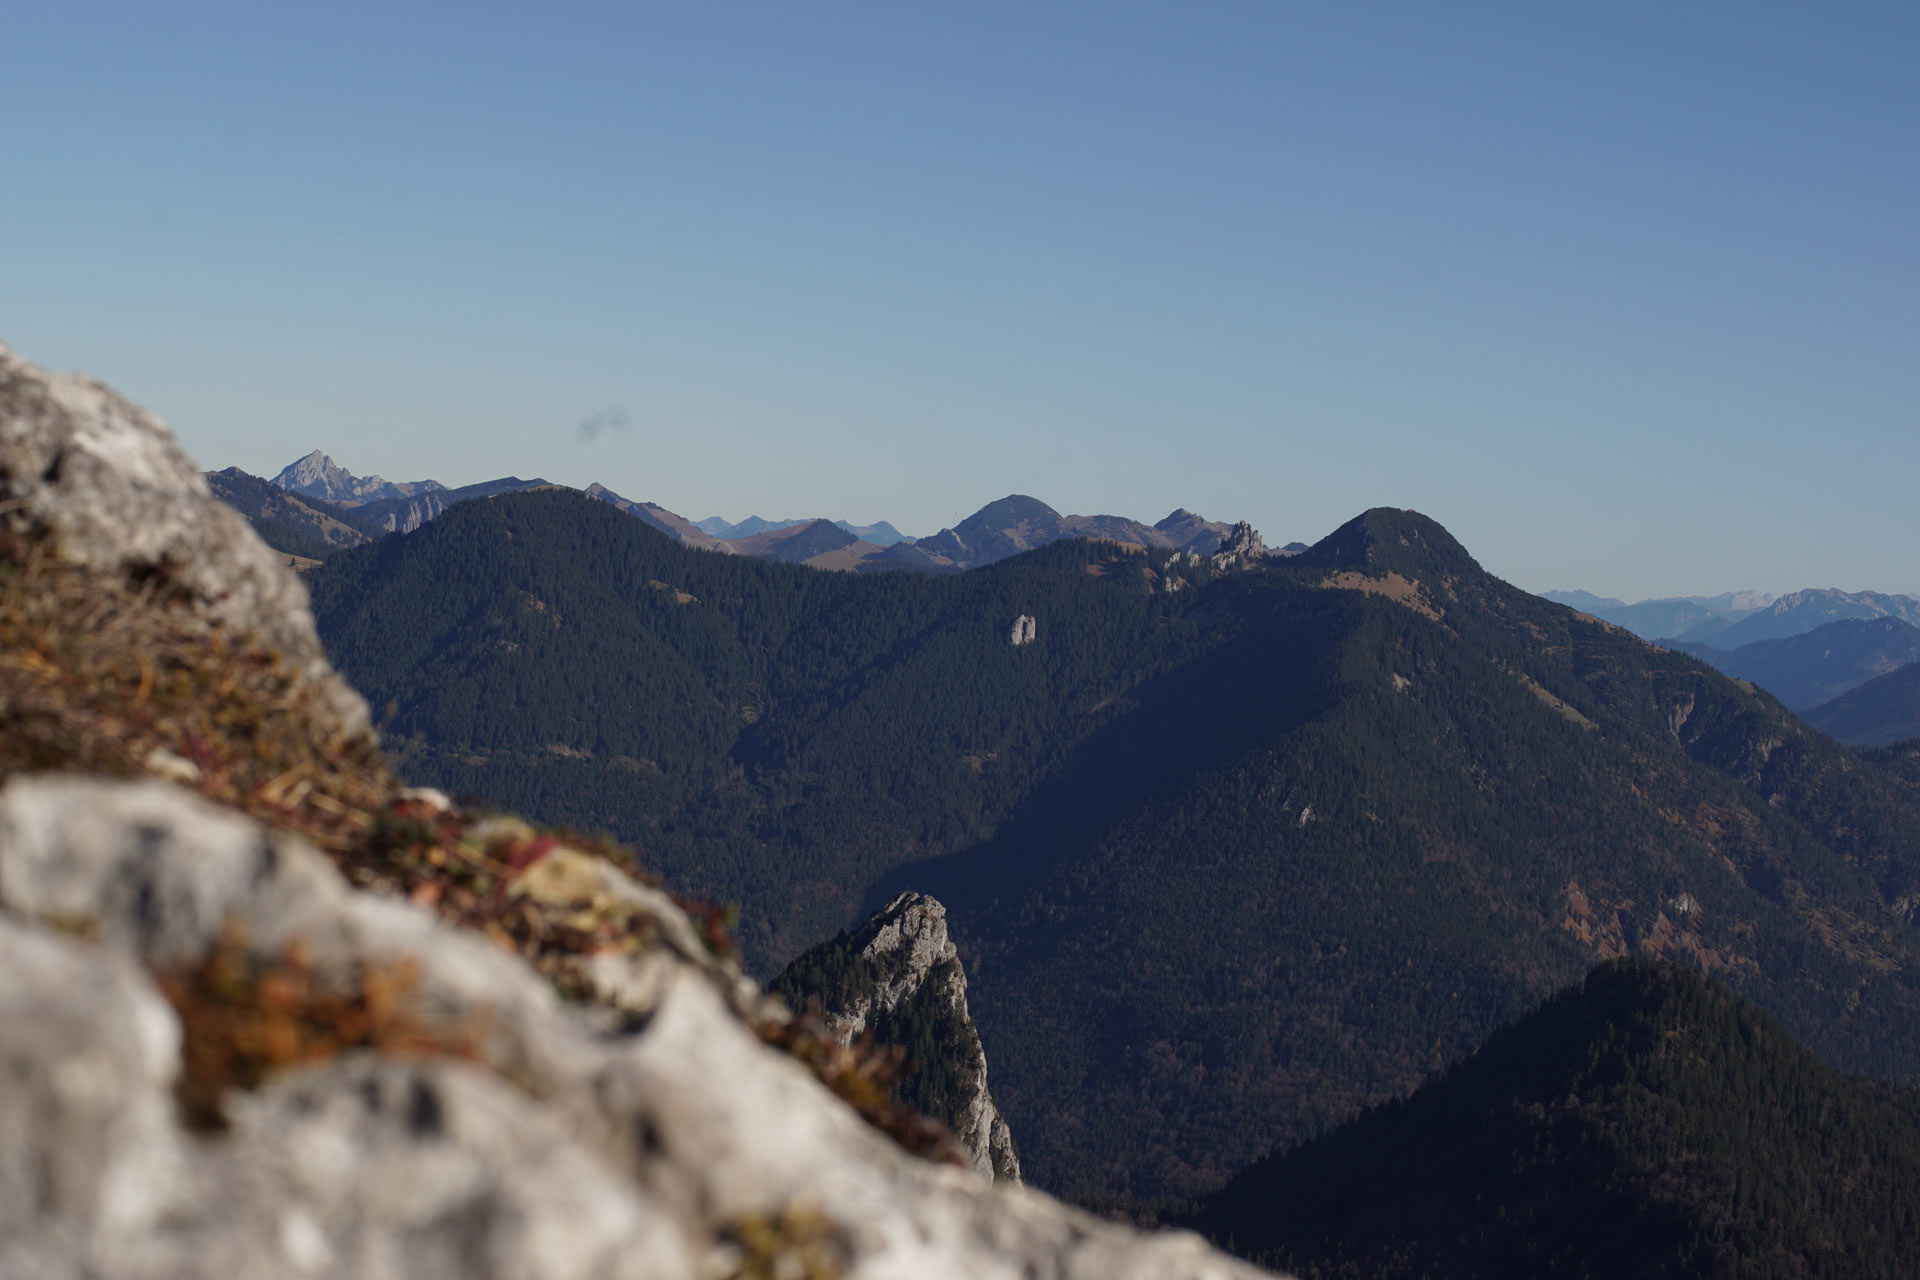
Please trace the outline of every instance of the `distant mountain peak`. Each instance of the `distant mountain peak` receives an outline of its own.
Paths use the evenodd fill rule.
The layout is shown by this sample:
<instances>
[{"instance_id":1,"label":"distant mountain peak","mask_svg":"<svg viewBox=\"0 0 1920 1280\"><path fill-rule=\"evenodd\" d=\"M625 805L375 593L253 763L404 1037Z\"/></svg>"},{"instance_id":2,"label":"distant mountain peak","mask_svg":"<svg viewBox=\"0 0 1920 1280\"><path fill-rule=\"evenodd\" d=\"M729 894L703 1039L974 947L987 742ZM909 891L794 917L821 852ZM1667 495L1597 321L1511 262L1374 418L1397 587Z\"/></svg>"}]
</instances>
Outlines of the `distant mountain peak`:
<instances>
[{"instance_id":1,"label":"distant mountain peak","mask_svg":"<svg viewBox=\"0 0 1920 1280\"><path fill-rule=\"evenodd\" d=\"M1394 571L1417 581L1436 575L1480 573L1482 569L1467 550L1440 523L1417 511L1381 507L1366 511L1336 529L1301 555L1303 562L1333 569L1354 569L1376 576Z\"/></svg>"},{"instance_id":2,"label":"distant mountain peak","mask_svg":"<svg viewBox=\"0 0 1920 1280\"><path fill-rule=\"evenodd\" d=\"M1044 521L1057 522L1062 518L1059 513L1044 502L1026 495L1013 494L988 504L956 526L957 531L973 527L984 526L998 529L1021 523Z\"/></svg>"},{"instance_id":3,"label":"distant mountain peak","mask_svg":"<svg viewBox=\"0 0 1920 1280\"><path fill-rule=\"evenodd\" d=\"M358 478L318 448L281 470L271 481L274 485L302 496L330 501L352 503L411 497L417 494L443 490L447 487L434 480L411 482L390 482L375 474Z\"/></svg>"}]
</instances>

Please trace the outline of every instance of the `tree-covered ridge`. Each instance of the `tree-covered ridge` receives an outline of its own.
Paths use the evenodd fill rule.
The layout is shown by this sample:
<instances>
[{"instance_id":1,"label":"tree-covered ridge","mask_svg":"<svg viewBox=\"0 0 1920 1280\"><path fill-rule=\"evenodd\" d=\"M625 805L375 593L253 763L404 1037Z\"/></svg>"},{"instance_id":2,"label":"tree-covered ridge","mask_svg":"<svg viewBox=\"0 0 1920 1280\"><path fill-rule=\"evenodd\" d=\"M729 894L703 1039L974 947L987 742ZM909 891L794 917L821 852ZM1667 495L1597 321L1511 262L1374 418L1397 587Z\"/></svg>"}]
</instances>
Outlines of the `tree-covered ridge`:
<instances>
[{"instance_id":1,"label":"tree-covered ridge","mask_svg":"<svg viewBox=\"0 0 1920 1280\"><path fill-rule=\"evenodd\" d=\"M1920 861L1920 797L1879 759L1843 751L1752 688L1486 575L1440 526L1412 512L1370 511L1301 556L1223 575L1159 553L1065 541L962 576L853 578L693 552L569 495L534 493L460 507L418 533L334 558L313 588L322 630L338 662L410 745L413 776L632 840L678 884L742 903L744 945L765 971L907 888L933 893L949 907L1002 1102L1035 1182L1074 1194L1185 1195L1209 1192L1257 1157L1416 1085L1602 958L1651 952L1705 966L1839 1066L1901 1080L1920 1072L1920 961L1895 904L1912 901ZM1022 614L1038 619L1034 644L1010 646L1007 627Z\"/></svg>"},{"instance_id":2,"label":"tree-covered ridge","mask_svg":"<svg viewBox=\"0 0 1920 1280\"><path fill-rule=\"evenodd\" d=\"M303 496L235 468L205 474L213 496L242 513L267 545L286 554L322 561L339 549L367 542L369 536L347 520L347 511L323 500Z\"/></svg>"},{"instance_id":3,"label":"tree-covered ridge","mask_svg":"<svg viewBox=\"0 0 1920 1280\"><path fill-rule=\"evenodd\" d=\"M1256 1165L1204 1204L1193 1224L1245 1256L1313 1278L1669 1276L1890 1278L1912 1274L1912 1242L1920 1221L1920 1093L1843 1076L1824 1064L1754 1006L1691 970L1659 961L1610 962L1499 1033L1469 1057L1401 1102L1385 1103L1323 1136Z\"/></svg>"},{"instance_id":4,"label":"tree-covered ridge","mask_svg":"<svg viewBox=\"0 0 1920 1280\"><path fill-rule=\"evenodd\" d=\"M995 1056L996 1085L1034 1180L1075 1194L1178 1195L1208 1191L1258 1155L1257 1134L1295 1141L1442 1068L1500 1025L1606 956L1650 952L1709 966L1837 1063L1897 1080L1915 1078L1920 1010L1912 937L1888 906L1911 880L1916 829L1913 797L1881 768L1843 752L1763 697L1698 665L1471 571L1429 520L1379 512L1393 561L1358 555L1232 577L1210 588L1200 612L1237 618L1236 636L1199 660L1141 687L1131 716L1090 739L981 849L890 877L945 900L973 972L976 1015ZM1438 619L1385 593L1396 577L1419 584ZM1322 590L1306 585L1333 573L1371 575L1366 589ZM1173 749L1129 773L1144 742Z\"/></svg>"},{"instance_id":5,"label":"tree-covered ridge","mask_svg":"<svg viewBox=\"0 0 1920 1280\"><path fill-rule=\"evenodd\" d=\"M1806 713L1809 721L1843 742L1883 746L1920 737L1920 663L1911 663L1861 685Z\"/></svg>"},{"instance_id":6,"label":"tree-covered ridge","mask_svg":"<svg viewBox=\"0 0 1920 1280\"><path fill-rule=\"evenodd\" d=\"M667 877L741 902L744 949L766 969L852 920L866 885L900 861L955 851L983 838L1036 777L1057 766L1089 732L1124 712L1131 687L1209 641L1200 626L1182 620L1183 597L1150 590L1169 553L1145 556L1072 541L976 574L931 578L906 573L858 577L689 550L604 505L564 492L532 492L461 505L419 531L342 556L312 583L315 612L332 654L377 710L415 777L566 823L611 829L640 844ZM1014 649L1006 629L1023 613L1039 618L1039 642ZM1208 568L1182 565L1183 575L1204 583Z\"/></svg>"}]
</instances>

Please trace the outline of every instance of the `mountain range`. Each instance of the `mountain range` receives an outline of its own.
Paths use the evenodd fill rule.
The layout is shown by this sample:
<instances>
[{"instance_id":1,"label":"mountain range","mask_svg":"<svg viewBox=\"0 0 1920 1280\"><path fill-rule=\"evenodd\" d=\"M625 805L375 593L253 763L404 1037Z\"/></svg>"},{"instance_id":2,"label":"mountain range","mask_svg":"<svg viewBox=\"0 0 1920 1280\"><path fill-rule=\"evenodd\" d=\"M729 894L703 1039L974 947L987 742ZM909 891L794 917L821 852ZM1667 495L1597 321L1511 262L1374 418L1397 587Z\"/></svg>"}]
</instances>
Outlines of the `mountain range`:
<instances>
[{"instance_id":1,"label":"mountain range","mask_svg":"<svg viewBox=\"0 0 1920 1280\"><path fill-rule=\"evenodd\" d=\"M205 473L212 495L245 516L264 542L282 553L310 562L319 562L337 550L367 542L372 536L344 518L350 509L319 499L312 499L231 466L223 471Z\"/></svg>"},{"instance_id":2,"label":"mountain range","mask_svg":"<svg viewBox=\"0 0 1920 1280\"><path fill-rule=\"evenodd\" d=\"M1748 591L1724 593L1718 596L1665 598L1629 604L1583 591L1548 591L1542 597L1574 608L1653 641L1710 644L1725 651L1761 640L1783 638L1806 633L1833 621L1887 617L1920 626L1920 597L1872 592L1847 592L1834 589L1809 589L1778 596Z\"/></svg>"},{"instance_id":3,"label":"mountain range","mask_svg":"<svg viewBox=\"0 0 1920 1280\"><path fill-rule=\"evenodd\" d=\"M800 519L766 520L756 515L734 524L717 515L693 523L700 530L720 539L734 541L749 538L759 534L774 532L814 522ZM843 520L834 520L836 527L862 541L883 547L913 539L901 533L886 521L865 525L855 525Z\"/></svg>"},{"instance_id":4,"label":"mountain range","mask_svg":"<svg viewBox=\"0 0 1920 1280\"><path fill-rule=\"evenodd\" d=\"M1798 635L1753 641L1731 650L1696 642L1664 641L1730 675L1757 684L1780 699L1790 709L1804 713L1843 694L1920 659L1920 627L1891 616L1830 622Z\"/></svg>"},{"instance_id":5,"label":"mountain range","mask_svg":"<svg viewBox=\"0 0 1920 1280\"><path fill-rule=\"evenodd\" d=\"M895 545L863 567L880 568L907 567L939 572L978 568L1059 541L1078 538L1095 539L1140 548L1161 548L1209 556L1219 549L1232 526L1209 520L1179 508L1153 526L1118 516L1063 516L1036 498L1015 494L987 505L957 525L911 543ZM1276 554L1297 554L1305 544L1290 544Z\"/></svg>"},{"instance_id":6,"label":"mountain range","mask_svg":"<svg viewBox=\"0 0 1920 1280\"><path fill-rule=\"evenodd\" d=\"M1543 592L1543 598L1561 603L1624 628L1647 639L1688 635L1698 630L1710 634L1773 604L1775 596L1751 591L1729 592L1714 596L1694 596L1651 599L1629 604L1612 597L1600 597L1583 590Z\"/></svg>"},{"instance_id":7,"label":"mountain range","mask_svg":"<svg viewBox=\"0 0 1920 1280\"><path fill-rule=\"evenodd\" d=\"M788 981L852 1005L908 974L917 993L857 1019L911 1042L937 1105L962 1120L984 1101L1017 1132L1032 1181L1097 1201L1206 1196L1190 1220L1238 1250L1312 1274L1899 1274L1920 1021L1920 967L1909 925L1920 893L1920 773L1909 752L1844 752L1746 685L1500 583L1430 519L1372 510L1292 556L1264 556L1250 530L1215 557L1123 538L1048 537L1046 514L1017 499L972 530L965 555L1035 541L968 573L856 576L695 549L601 499L518 480L514 489L433 511L411 533L332 550L310 578L328 649L382 708L390 743L415 778L631 836L670 877L739 899L749 959L766 971L804 950ZM842 934L874 903L923 903L943 897L955 952L929 965L879 946L888 919ZM325 501L262 495L230 476L270 525ZM848 537L826 520L756 535ZM941 1020L962 1001L978 1020Z\"/></svg>"},{"instance_id":8,"label":"mountain range","mask_svg":"<svg viewBox=\"0 0 1920 1280\"><path fill-rule=\"evenodd\" d=\"M272 484L304 497L342 504L355 504L409 498L416 495L445 490L446 486L431 480L412 482L389 482L378 476L356 477L317 449L283 469L271 480Z\"/></svg>"},{"instance_id":9,"label":"mountain range","mask_svg":"<svg viewBox=\"0 0 1920 1280\"><path fill-rule=\"evenodd\" d=\"M1804 713L1807 721L1840 741L1862 745L1885 746L1920 737L1920 664L1911 663L1858 686Z\"/></svg>"},{"instance_id":10,"label":"mountain range","mask_svg":"<svg viewBox=\"0 0 1920 1280\"><path fill-rule=\"evenodd\" d=\"M696 551L573 491L539 490L461 504L412 534L337 552L310 579L318 624L335 662L384 714L390 745L415 779L634 841L670 882L739 902L746 958L766 973L910 889L944 902L1002 1108L1031 1181L1080 1196L1208 1194L1252 1162L1417 1086L1602 959L1643 954L1686 961L1753 1001L1830 1064L1896 1081L1920 1074L1920 959L1905 915L1920 889L1920 797L1892 759L1845 751L1748 685L1492 578L1436 523L1413 512L1371 510L1296 555L1209 558L1129 540L1047 539L1064 518L1017 499L956 540L996 561L969 573L853 575Z\"/></svg>"},{"instance_id":11,"label":"mountain range","mask_svg":"<svg viewBox=\"0 0 1920 1280\"><path fill-rule=\"evenodd\" d=\"M812 568L849 572L915 571L946 572L979 567L1029 548L1068 538L1099 537L1138 546L1171 547L1211 556L1232 528L1180 508L1153 527L1116 516L1060 516L1040 501L1017 494L989 504L960 525L921 542L924 551L886 522L858 527L845 521L749 519L733 525L716 516L695 523L654 503L630 500L595 482L582 492L639 519L684 544L704 550L807 565ZM336 528L342 524L368 538L413 531L459 502L553 485L544 480L507 477L451 489L433 480L394 484L376 476L358 478L317 449L265 482L233 467L207 476L217 495L244 513L270 545L304 560L321 560L340 546L353 545ZM1292 544L1276 554L1294 554L1305 544Z\"/></svg>"}]
</instances>

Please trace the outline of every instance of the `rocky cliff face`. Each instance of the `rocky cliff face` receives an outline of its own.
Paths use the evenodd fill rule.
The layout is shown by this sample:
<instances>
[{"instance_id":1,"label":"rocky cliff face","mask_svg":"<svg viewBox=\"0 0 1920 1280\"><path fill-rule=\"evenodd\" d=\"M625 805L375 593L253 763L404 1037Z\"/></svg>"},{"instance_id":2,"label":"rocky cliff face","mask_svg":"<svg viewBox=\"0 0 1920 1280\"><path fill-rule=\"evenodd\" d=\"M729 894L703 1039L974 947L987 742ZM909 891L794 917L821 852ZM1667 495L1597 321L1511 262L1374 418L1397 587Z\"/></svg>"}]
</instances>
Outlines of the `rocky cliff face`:
<instances>
[{"instance_id":1,"label":"rocky cliff face","mask_svg":"<svg viewBox=\"0 0 1920 1280\"><path fill-rule=\"evenodd\" d=\"M990 1180L1021 1180L1014 1140L988 1089L985 1053L968 1010L966 979L947 929L945 908L931 896L903 892L856 932L821 945L796 960L772 987L801 1010L815 1000L828 1028L841 1044L850 1046L869 1032L878 1044L905 1049L913 1068L901 1095L954 1130L975 1169Z\"/></svg>"},{"instance_id":2,"label":"rocky cliff face","mask_svg":"<svg viewBox=\"0 0 1920 1280\"><path fill-rule=\"evenodd\" d=\"M45 1280L221 1276L480 1277L900 1276L1247 1277L1258 1275L1190 1236L1136 1234L953 1165L942 1132L885 1100L859 1055L789 1016L728 960L717 914L647 886L623 851L571 842L510 819L474 820L435 795L404 791L371 752L364 707L321 658L299 585L234 512L218 504L159 423L91 380L37 370L0 348L0 1079L0 1275ZM930 933L900 925L910 955Z\"/></svg>"},{"instance_id":3,"label":"rocky cliff face","mask_svg":"<svg viewBox=\"0 0 1920 1280\"><path fill-rule=\"evenodd\" d=\"M317 449L285 468L273 478L272 483L303 496L337 502L356 503L409 497L443 489L443 485L431 480L415 482L389 482L378 476L356 477Z\"/></svg>"},{"instance_id":4,"label":"rocky cliff face","mask_svg":"<svg viewBox=\"0 0 1920 1280\"><path fill-rule=\"evenodd\" d=\"M1253 567L1263 562L1268 554L1261 536L1248 522L1236 522L1219 542L1217 550L1211 556L1212 567L1217 571L1228 571Z\"/></svg>"}]
</instances>

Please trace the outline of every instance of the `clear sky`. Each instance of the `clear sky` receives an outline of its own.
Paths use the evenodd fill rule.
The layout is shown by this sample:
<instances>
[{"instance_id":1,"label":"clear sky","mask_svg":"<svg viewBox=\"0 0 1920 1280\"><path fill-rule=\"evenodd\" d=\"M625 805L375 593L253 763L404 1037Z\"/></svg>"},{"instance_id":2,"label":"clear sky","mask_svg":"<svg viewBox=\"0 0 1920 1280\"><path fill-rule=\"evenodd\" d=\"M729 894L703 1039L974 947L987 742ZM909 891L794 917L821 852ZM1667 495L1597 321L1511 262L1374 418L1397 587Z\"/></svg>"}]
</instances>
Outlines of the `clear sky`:
<instances>
[{"instance_id":1,"label":"clear sky","mask_svg":"<svg viewBox=\"0 0 1920 1280\"><path fill-rule=\"evenodd\" d=\"M1102 3L510 5L11 2L0 38L0 339L37 362L92 371L161 413L201 464L268 474L316 446L356 472L460 484L510 473L607 486L694 517L825 515L928 533L1011 491L1067 512L1250 518L1272 543L1314 539L1370 505L1414 506L1445 523L1489 568L1530 589L1579 586L1621 597L1810 585L1920 592L1920 5Z\"/></svg>"}]
</instances>

